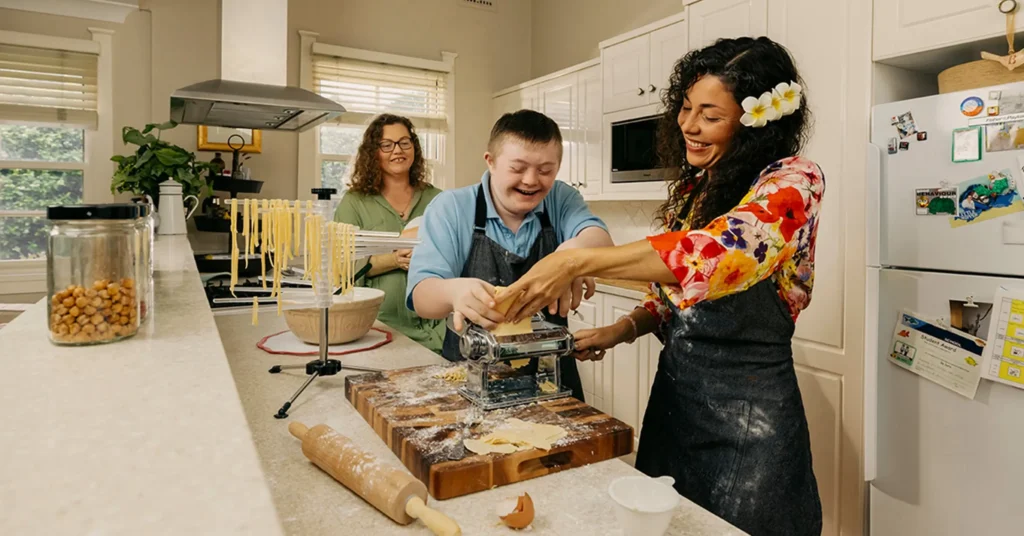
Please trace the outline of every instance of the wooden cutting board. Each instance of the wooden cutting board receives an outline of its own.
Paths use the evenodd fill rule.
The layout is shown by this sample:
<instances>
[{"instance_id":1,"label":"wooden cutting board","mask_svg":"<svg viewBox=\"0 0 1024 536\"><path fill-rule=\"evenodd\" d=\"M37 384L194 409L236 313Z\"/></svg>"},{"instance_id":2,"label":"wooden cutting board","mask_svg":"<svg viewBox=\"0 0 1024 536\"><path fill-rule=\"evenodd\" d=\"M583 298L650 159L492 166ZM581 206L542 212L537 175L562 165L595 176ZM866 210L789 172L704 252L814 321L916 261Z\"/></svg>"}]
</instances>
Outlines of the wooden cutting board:
<instances>
[{"instance_id":1,"label":"wooden cutting board","mask_svg":"<svg viewBox=\"0 0 1024 536\"><path fill-rule=\"evenodd\" d=\"M471 403L456 392L458 386L436 376L451 366L436 365L349 376L345 380L346 397L416 478L425 483L431 496L439 500L456 497L622 456L633 452L633 428L590 406L570 397L487 412L471 411ZM546 451L534 449L507 454L478 455L464 448L462 440L481 437L510 417L527 421L557 425L566 429L568 435ZM464 421L474 413L480 418L470 426Z\"/></svg>"}]
</instances>

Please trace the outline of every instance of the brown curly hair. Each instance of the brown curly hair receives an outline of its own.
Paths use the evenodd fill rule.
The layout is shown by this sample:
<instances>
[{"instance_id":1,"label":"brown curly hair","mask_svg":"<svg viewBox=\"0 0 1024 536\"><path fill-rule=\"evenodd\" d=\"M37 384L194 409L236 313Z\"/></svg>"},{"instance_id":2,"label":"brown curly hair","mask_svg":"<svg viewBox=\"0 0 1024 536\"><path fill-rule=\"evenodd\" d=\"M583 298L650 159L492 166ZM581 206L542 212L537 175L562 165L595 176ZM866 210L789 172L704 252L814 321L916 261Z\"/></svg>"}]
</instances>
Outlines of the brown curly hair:
<instances>
[{"instance_id":1,"label":"brown curly hair","mask_svg":"<svg viewBox=\"0 0 1024 536\"><path fill-rule=\"evenodd\" d=\"M666 180L669 191L668 199L658 210L657 219L671 230L677 221L686 220L691 229L703 228L712 220L733 208L748 191L763 169L777 160L799 154L807 142L811 126L811 114L806 105L799 108L795 113L769 123L763 128L740 127L731 142L727 153L710 175L710 180L701 177L700 170L687 163L685 142L677 120L688 90L703 76L716 76L731 90L738 106L746 96L757 96L781 82L796 81L806 88L787 49L766 37L745 38L721 39L706 48L690 51L676 63L670 79L670 87L663 93L664 113L660 121L657 147L662 167L666 168Z\"/></svg>"},{"instance_id":2,"label":"brown curly hair","mask_svg":"<svg viewBox=\"0 0 1024 536\"><path fill-rule=\"evenodd\" d=\"M401 124L409 130L414 152L413 161L409 171L409 180L412 187L418 189L422 189L427 187L425 162L420 142L412 123L408 118L396 115L384 113L374 118L366 128L356 156L350 181L348 185L349 190L365 195L380 195L383 184L383 178L377 154L383 137L383 128L388 125Z\"/></svg>"}]
</instances>

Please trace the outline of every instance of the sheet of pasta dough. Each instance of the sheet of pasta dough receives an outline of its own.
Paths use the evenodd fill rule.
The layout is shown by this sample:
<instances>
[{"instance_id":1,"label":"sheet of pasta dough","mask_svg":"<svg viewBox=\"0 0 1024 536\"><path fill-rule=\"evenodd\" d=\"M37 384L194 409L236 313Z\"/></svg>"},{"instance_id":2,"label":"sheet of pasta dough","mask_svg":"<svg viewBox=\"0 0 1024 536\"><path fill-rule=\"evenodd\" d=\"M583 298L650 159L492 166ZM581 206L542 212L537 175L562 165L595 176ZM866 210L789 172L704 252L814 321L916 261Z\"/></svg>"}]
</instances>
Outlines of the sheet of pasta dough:
<instances>
[{"instance_id":1,"label":"sheet of pasta dough","mask_svg":"<svg viewBox=\"0 0 1024 536\"><path fill-rule=\"evenodd\" d=\"M467 449L477 454L500 453L508 453L535 448L550 450L551 445L567 435L566 430L559 426L529 422L514 418L510 418L498 429L478 439L464 439L464 444Z\"/></svg>"},{"instance_id":2,"label":"sheet of pasta dough","mask_svg":"<svg viewBox=\"0 0 1024 536\"><path fill-rule=\"evenodd\" d=\"M527 334L533 333L532 326L532 318L525 318L519 322L513 323L506 322L499 325L494 329L490 332L496 336L505 336ZM495 287L495 297L502 300L496 305L495 309L504 315L514 302L514 296L510 296L502 299L501 296L506 287Z\"/></svg>"}]
</instances>

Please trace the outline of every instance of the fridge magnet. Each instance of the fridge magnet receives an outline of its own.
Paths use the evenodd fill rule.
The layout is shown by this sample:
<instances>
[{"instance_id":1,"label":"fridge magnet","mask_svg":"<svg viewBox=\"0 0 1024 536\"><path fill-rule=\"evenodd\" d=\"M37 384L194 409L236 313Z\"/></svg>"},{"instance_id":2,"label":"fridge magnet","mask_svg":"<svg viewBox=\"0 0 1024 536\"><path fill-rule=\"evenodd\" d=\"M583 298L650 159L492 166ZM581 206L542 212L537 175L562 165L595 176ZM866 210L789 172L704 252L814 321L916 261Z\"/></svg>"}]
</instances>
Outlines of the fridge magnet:
<instances>
[{"instance_id":1,"label":"fridge magnet","mask_svg":"<svg viewBox=\"0 0 1024 536\"><path fill-rule=\"evenodd\" d=\"M982 132L980 127L967 127L969 128L955 129L952 134L952 161L955 163L972 162L981 160L981 156Z\"/></svg>"},{"instance_id":2,"label":"fridge magnet","mask_svg":"<svg viewBox=\"0 0 1024 536\"><path fill-rule=\"evenodd\" d=\"M992 303L975 302L969 296L967 301L949 300L950 312L950 326L976 337L981 333L984 337L988 333L993 307Z\"/></svg>"},{"instance_id":3,"label":"fridge magnet","mask_svg":"<svg viewBox=\"0 0 1024 536\"><path fill-rule=\"evenodd\" d=\"M916 215L956 215L956 206L957 190L954 188L931 188L929 189L919 189L915 190L916 205Z\"/></svg>"},{"instance_id":4,"label":"fridge magnet","mask_svg":"<svg viewBox=\"0 0 1024 536\"><path fill-rule=\"evenodd\" d=\"M974 96L965 99L960 106L960 110L963 115L969 117L974 117L980 115L985 108L985 105L981 98Z\"/></svg>"},{"instance_id":5,"label":"fridge magnet","mask_svg":"<svg viewBox=\"0 0 1024 536\"><path fill-rule=\"evenodd\" d=\"M987 107L987 115L990 116L998 116L999 114L1000 107L997 105L991 105Z\"/></svg>"},{"instance_id":6,"label":"fridge magnet","mask_svg":"<svg viewBox=\"0 0 1024 536\"><path fill-rule=\"evenodd\" d=\"M917 133L917 140L920 141L927 141L927 132L922 131Z\"/></svg>"},{"instance_id":7,"label":"fridge magnet","mask_svg":"<svg viewBox=\"0 0 1024 536\"><path fill-rule=\"evenodd\" d=\"M997 90L994 90L989 92L989 100L998 102L1000 100L1001 96L1001 91Z\"/></svg>"},{"instance_id":8,"label":"fridge magnet","mask_svg":"<svg viewBox=\"0 0 1024 536\"><path fill-rule=\"evenodd\" d=\"M1024 113L1024 94L1013 94L1011 95L1001 96L1000 98L992 99L988 105L997 107L997 115Z\"/></svg>"},{"instance_id":9,"label":"fridge magnet","mask_svg":"<svg viewBox=\"0 0 1024 536\"><path fill-rule=\"evenodd\" d=\"M899 141L898 138L893 137L889 139L888 144L888 154L892 155L897 154Z\"/></svg>"},{"instance_id":10,"label":"fridge magnet","mask_svg":"<svg viewBox=\"0 0 1024 536\"><path fill-rule=\"evenodd\" d=\"M951 220L951 226L955 228L968 224L986 221L1023 211L1024 206L1010 169L1005 169L1000 171L966 180L957 185L957 213Z\"/></svg>"},{"instance_id":11,"label":"fridge magnet","mask_svg":"<svg viewBox=\"0 0 1024 536\"><path fill-rule=\"evenodd\" d=\"M985 348L982 372L986 379L1024 389L1024 293L1000 287L996 291L994 320L989 326L987 344Z\"/></svg>"},{"instance_id":12,"label":"fridge magnet","mask_svg":"<svg viewBox=\"0 0 1024 536\"><path fill-rule=\"evenodd\" d=\"M927 320L912 312L904 310L899 315L890 347L889 361L894 364L970 399L974 398L981 375L981 364L985 345L984 341L954 328L946 328Z\"/></svg>"},{"instance_id":13,"label":"fridge magnet","mask_svg":"<svg viewBox=\"0 0 1024 536\"><path fill-rule=\"evenodd\" d=\"M907 112L893 118L893 125L897 128L900 138L904 139L917 133L917 127L911 112Z\"/></svg>"},{"instance_id":14,"label":"fridge magnet","mask_svg":"<svg viewBox=\"0 0 1024 536\"><path fill-rule=\"evenodd\" d=\"M1024 149L1024 121L993 124L985 126L986 140L986 152L997 152Z\"/></svg>"},{"instance_id":15,"label":"fridge magnet","mask_svg":"<svg viewBox=\"0 0 1024 536\"><path fill-rule=\"evenodd\" d=\"M900 141L899 144L899 150L905 151L909 149L909 145L910 145L908 141Z\"/></svg>"}]
</instances>

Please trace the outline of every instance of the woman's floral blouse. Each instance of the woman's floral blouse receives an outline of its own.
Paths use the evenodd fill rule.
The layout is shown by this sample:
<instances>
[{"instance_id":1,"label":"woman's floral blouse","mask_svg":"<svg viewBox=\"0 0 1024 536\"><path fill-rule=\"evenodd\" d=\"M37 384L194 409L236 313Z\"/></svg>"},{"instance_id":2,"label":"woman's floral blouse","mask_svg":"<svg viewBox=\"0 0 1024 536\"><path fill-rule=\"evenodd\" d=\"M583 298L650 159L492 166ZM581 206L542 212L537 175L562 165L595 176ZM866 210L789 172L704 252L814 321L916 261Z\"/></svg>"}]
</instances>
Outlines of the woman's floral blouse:
<instances>
[{"instance_id":1,"label":"woman's floral blouse","mask_svg":"<svg viewBox=\"0 0 1024 536\"><path fill-rule=\"evenodd\" d=\"M791 157L779 161L766 168L736 208L712 221L703 229L673 231L647 238L680 283L676 285L651 284L651 293L644 298L643 306L661 322L668 320L671 314L669 307L662 301L662 295L682 310L702 301L716 299L743 291L771 276L775 282L780 296L787 305L794 320L810 302L814 271L813 267L819 208L824 190L824 175L815 163L800 157Z\"/></svg>"}]
</instances>

